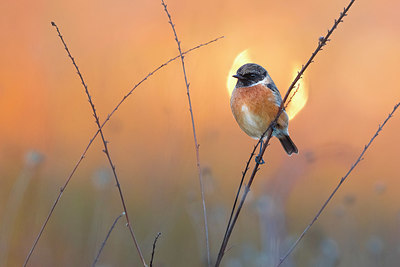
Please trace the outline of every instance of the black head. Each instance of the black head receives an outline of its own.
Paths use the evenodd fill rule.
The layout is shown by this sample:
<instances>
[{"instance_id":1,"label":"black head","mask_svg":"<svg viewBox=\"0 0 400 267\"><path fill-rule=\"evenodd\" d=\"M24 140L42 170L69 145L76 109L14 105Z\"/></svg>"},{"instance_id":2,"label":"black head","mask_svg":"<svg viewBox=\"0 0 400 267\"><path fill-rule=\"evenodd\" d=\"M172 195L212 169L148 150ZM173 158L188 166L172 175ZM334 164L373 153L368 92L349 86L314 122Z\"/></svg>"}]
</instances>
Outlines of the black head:
<instances>
[{"instance_id":1,"label":"black head","mask_svg":"<svg viewBox=\"0 0 400 267\"><path fill-rule=\"evenodd\" d=\"M266 70L261 66L257 64L253 63L247 63L239 68L236 73L233 77L238 79L238 81L236 87L246 87L261 81L266 78L268 74Z\"/></svg>"}]
</instances>

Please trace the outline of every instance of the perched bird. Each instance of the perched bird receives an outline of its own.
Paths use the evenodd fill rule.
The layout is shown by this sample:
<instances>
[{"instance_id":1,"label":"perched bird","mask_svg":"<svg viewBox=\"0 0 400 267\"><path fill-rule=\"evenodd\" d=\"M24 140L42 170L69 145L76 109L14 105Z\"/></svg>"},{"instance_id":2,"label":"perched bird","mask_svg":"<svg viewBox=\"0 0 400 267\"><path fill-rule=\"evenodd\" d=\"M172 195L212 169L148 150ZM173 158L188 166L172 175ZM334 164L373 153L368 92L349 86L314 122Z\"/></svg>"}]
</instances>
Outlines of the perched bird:
<instances>
[{"instance_id":1,"label":"perched bird","mask_svg":"<svg viewBox=\"0 0 400 267\"><path fill-rule=\"evenodd\" d=\"M240 67L237 72L233 77L238 79L237 83L232 93L230 103L233 115L240 127L246 134L255 139L259 139L266 130L270 124L275 118L282 102L282 98L279 91L267 71L260 65L252 63L248 63ZM278 138L287 154L298 153L298 149L289 136L288 129L289 117L284 109L277 121L276 125L273 129L272 135ZM259 159L260 154L256 160L260 164ZM263 145L261 141L261 147Z\"/></svg>"}]
</instances>

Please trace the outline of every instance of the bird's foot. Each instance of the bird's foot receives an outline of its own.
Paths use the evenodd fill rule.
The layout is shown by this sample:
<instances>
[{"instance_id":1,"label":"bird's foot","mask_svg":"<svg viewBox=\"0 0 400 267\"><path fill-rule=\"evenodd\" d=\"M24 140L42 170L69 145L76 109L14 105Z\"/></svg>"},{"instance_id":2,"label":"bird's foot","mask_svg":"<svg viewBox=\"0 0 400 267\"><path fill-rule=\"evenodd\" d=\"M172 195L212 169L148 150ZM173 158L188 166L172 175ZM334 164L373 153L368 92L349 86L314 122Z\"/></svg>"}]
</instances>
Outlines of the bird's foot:
<instances>
[{"instance_id":1,"label":"bird's foot","mask_svg":"<svg viewBox=\"0 0 400 267\"><path fill-rule=\"evenodd\" d=\"M258 154L255 158L255 162L259 164L260 165L264 164L265 162L261 156L259 155Z\"/></svg>"},{"instance_id":2,"label":"bird's foot","mask_svg":"<svg viewBox=\"0 0 400 267\"><path fill-rule=\"evenodd\" d=\"M260 144L260 149L259 153L255 158L256 163L258 163L260 165L264 164L265 162L263 159L261 153L262 155L262 148L264 144L262 139L261 141Z\"/></svg>"}]
</instances>

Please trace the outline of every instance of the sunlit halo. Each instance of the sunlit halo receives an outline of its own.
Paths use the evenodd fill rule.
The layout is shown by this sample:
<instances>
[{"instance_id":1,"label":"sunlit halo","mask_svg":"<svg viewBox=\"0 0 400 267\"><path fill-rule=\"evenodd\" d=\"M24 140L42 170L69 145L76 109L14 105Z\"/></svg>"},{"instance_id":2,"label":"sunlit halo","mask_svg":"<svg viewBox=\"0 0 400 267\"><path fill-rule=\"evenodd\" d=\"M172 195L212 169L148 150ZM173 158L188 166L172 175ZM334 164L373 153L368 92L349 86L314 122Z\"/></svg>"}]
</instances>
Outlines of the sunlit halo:
<instances>
[{"instance_id":1,"label":"sunlit halo","mask_svg":"<svg viewBox=\"0 0 400 267\"><path fill-rule=\"evenodd\" d=\"M237 69L243 65L250 62L249 49L246 49L237 55L228 74L227 81L227 89L230 97L238 79L235 78L231 76L235 74L236 74Z\"/></svg>"},{"instance_id":2,"label":"sunlit halo","mask_svg":"<svg viewBox=\"0 0 400 267\"><path fill-rule=\"evenodd\" d=\"M288 101L295 92L296 92L290 103L288 105L286 109L286 111L289 117L289 119L293 119L303 108L307 102L308 98L308 89L304 76L303 77L303 78L299 80L293 89L288 99ZM300 69L299 67L294 67L292 72L293 78L294 79L297 75L297 74ZM296 91L297 87L298 88L297 93Z\"/></svg>"}]
</instances>

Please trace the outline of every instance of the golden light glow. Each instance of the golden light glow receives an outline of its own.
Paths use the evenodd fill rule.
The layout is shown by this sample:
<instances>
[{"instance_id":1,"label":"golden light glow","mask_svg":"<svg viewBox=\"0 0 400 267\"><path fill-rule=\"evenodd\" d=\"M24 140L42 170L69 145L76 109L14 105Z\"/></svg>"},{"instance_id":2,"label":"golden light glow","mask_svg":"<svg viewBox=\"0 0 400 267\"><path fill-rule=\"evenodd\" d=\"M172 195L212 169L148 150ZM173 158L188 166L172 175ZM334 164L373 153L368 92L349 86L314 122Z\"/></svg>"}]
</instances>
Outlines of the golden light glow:
<instances>
[{"instance_id":1,"label":"golden light glow","mask_svg":"<svg viewBox=\"0 0 400 267\"><path fill-rule=\"evenodd\" d=\"M286 110L290 120L294 118L303 108L307 102L308 98L308 89L304 76L303 77L303 78L298 81L291 93L288 99L288 102L290 98L290 102L287 107ZM299 67L294 67L293 70L293 80L297 75L297 74L300 69ZM298 89L296 93L296 91L297 87ZM292 95L293 97L292 99L291 99L291 97ZM293 95L295 92L294 96Z\"/></svg>"},{"instance_id":2,"label":"golden light glow","mask_svg":"<svg viewBox=\"0 0 400 267\"><path fill-rule=\"evenodd\" d=\"M238 54L238 55L235 59L230 70L228 74L227 81L227 87L229 95L230 97L237 81L237 79L233 78L232 75L236 74L237 69L243 65L247 63L251 62L249 54L249 49L247 49Z\"/></svg>"}]
</instances>

